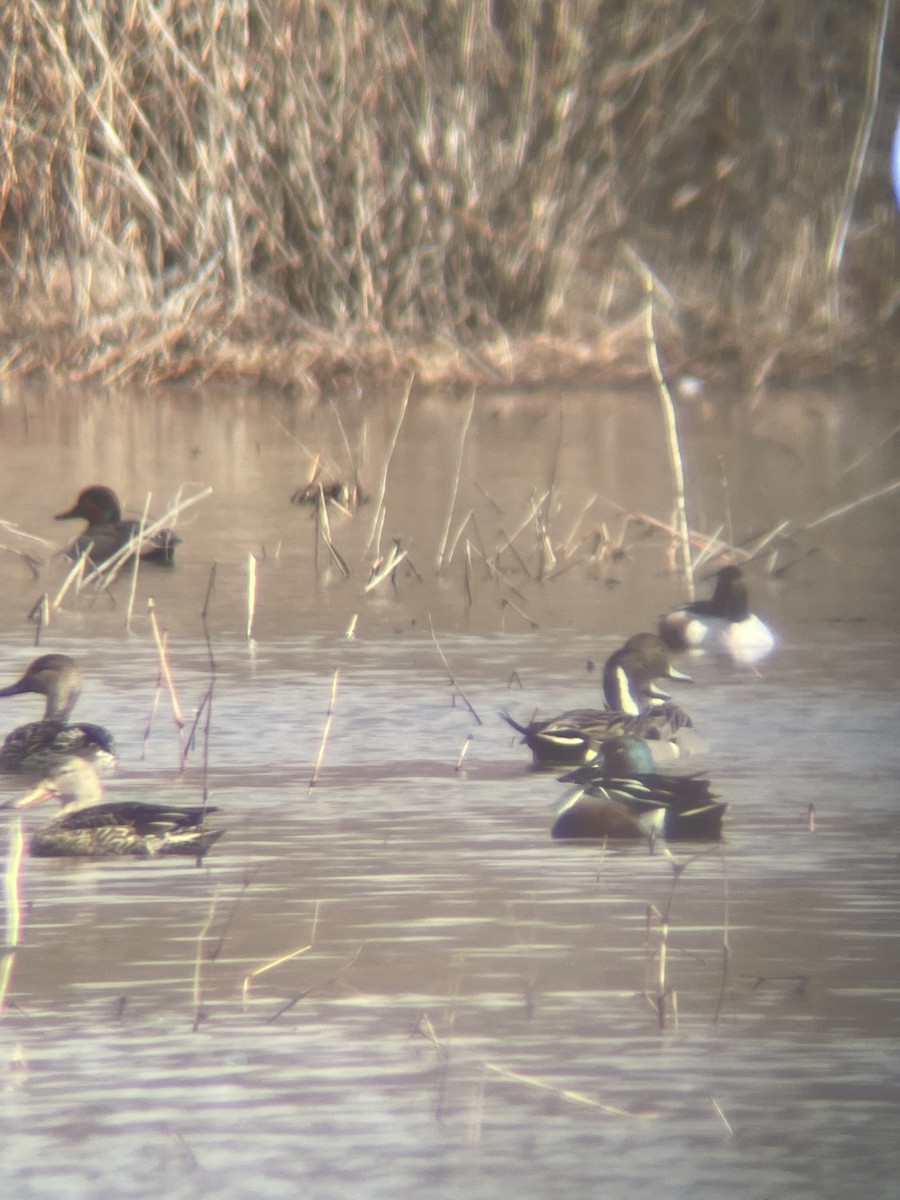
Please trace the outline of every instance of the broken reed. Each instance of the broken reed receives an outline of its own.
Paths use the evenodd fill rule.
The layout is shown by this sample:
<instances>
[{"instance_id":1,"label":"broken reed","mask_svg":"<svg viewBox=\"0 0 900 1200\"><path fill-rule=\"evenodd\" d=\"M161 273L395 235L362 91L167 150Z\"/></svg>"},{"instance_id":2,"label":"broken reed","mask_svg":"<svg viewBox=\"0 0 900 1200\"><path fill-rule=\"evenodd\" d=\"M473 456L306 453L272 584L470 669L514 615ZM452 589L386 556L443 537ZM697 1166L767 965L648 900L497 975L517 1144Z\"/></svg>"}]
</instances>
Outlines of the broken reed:
<instances>
[{"instance_id":1,"label":"broken reed","mask_svg":"<svg viewBox=\"0 0 900 1200\"><path fill-rule=\"evenodd\" d=\"M678 993L670 981L668 972L669 940L676 895L681 878L690 865L715 853L720 856L723 893L722 972L713 1018L714 1023L718 1023L724 998L730 962L729 937L729 894L724 852L721 846L716 846L681 860L676 859L667 847L663 847L663 856L671 867L671 887L666 903L661 907L654 903L648 904L646 914L646 950L644 995L655 1015L659 1029L664 1029L678 1022Z\"/></svg>"},{"instance_id":2,"label":"broken reed","mask_svg":"<svg viewBox=\"0 0 900 1200\"><path fill-rule=\"evenodd\" d=\"M690 349L734 356L753 371L787 359L801 337L809 360L838 346L860 357L871 331L889 330L899 253L884 169L892 122L875 120L873 73L883 54L888 0L860 11L838 0L707 5L671 0L648 21L646 0L525 0L511 7L466 0L446 7L376 0L204 4L95 6L36 1L0 8L0 38L11 69L1 103L7 139L3 197L8 338L2 367L27 372L51 361L58 376L114 381L241 373L301 384L376 352L382 376L393 374L409 341L428 339L435 362L477 378L508 378L519 333L558 339L541 360L549 367L566 342L606 363L623 353L606 331L625 337L640 291L622 257L624 212L630 241L674 289L669 332ZM822 300L844 285L843 249L852 217L854 290L835 324Z\"/></svg>"}]
</instances>

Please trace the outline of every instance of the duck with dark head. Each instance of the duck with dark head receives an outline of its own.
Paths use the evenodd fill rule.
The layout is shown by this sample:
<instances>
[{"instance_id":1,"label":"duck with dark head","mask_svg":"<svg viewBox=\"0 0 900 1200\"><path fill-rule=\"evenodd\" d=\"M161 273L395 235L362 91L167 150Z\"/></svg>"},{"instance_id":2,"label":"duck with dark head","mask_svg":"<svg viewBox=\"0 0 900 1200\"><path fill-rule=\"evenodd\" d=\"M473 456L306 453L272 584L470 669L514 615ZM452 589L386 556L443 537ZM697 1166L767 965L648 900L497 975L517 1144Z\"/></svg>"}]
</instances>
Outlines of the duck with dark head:
<instances>
[{"instance_id":1,"label":"duck with dark head","mask_svg":"<svg viewBox=\"0 0 900 1200\"><path fill-rule=\"evenodd\" d=\"M75 560L87 551L90 561L96 566L101 565L141 535L141 522L133 519L122 519L120 502L115 492L103 485L93 485L82 490L71 508L55 516L56 520L82 519L87 522L85 529L66 550L67 556ZM181 540L170 528L156 531L141 542L140 560L166 565L173 565L175 548Z\"/></svg>"}]
</instances>

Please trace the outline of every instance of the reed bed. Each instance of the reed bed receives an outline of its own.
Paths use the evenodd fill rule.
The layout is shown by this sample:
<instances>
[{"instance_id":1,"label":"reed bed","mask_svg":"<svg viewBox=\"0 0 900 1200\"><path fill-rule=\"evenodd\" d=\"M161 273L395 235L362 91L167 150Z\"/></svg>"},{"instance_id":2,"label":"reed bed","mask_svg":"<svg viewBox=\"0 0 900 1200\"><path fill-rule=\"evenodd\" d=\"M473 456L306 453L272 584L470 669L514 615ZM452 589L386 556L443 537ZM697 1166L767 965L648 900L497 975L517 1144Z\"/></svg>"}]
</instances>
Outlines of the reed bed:
<instances>
[{"instance_id":1,"label":"reed bed","mask_svg":"<svg viewBox=\"0 0 900 1200\"><path fill-rule=\"evenodd\" d=\"M859 8L834 0L698 6L690 0L649 7L644 0L423 6L413 3L262 0L90 6L55 0L10 0L0 15L4 59L0 80L1 221L0 373L112 382L243 377L311 388L414 372L422 382L645 374L635 253L660 283L659 340L679 369L715 364L759 382L776 372L819 374L837 364L869 369L896 363L898 244L887 167L897 90L896 68L884 51L893 33L889 0Z\"/></svg>"}]
</instances>

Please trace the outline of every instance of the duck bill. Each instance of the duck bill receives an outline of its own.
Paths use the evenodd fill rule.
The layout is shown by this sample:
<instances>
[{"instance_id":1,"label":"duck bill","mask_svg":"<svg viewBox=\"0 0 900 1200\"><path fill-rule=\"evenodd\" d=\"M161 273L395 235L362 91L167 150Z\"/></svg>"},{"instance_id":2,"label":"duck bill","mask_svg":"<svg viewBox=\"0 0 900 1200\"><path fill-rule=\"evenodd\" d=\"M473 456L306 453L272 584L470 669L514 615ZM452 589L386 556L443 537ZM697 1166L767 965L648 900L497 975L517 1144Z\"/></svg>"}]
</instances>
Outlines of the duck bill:
<instances>
[{"instance_id":1,"label":"duck bill","mask_svg":"<svg viewBox=\"0 0 900 1200\"><path fill-rule=\"evenodd\" d=\"M20 680L15 683L4 688L0 689L0 697L4 697L22 694L26 691L25 682L24 680Z\"/></svg>"},{"instance_id":2,"label":"duck bill","mask_svg":"<svg viewBox=\"0 0 900 1200\"><path fill-rule=\"evenodd\" d=\"M693 682L692 677L683 672L680 671L670 664L669 669L665 677L680 682Z\"/></svg>"},{"instance_id":3,"label":"duck bill","mask_svg":"<svg viewBox=\"0 0 900 1200\"><path fill-rule=\"evenodd\" d=\"M22 795L5 802L1 807L5 809L20 809L32 806L57 796L56 788L50 783L44 781Z\"/></svg>"},{"instance_id":4,"label":"duck bill","mask_svg":"<svg viewBox=\"0 0 900 1200\"><path fill-rule=\"evenodd\" d=\"M82 514L79 510L79 505L77 504L70 509L54 516L54 520L59 520L76 519L82 517Z\"/></svg>"}]
</instances>

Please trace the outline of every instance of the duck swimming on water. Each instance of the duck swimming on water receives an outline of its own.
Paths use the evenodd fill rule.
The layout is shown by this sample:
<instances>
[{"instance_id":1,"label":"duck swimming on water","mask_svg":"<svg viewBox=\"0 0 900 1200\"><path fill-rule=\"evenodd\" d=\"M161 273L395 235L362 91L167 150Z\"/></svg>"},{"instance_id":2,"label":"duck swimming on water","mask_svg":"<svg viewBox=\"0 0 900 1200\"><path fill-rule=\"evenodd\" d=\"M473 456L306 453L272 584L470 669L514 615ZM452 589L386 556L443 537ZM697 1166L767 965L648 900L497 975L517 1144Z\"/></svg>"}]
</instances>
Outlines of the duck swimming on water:
<instances>
[{"instance_id":1,"label":"duck swimming on water","mask_svg":"<svg viewBox=\"0 0 900 1200\"><path fill-rule=\"evenodd\" d=\"M521 725L507 713L501 712L503 719L520 733L532 752L535 767L546 768L570 767L591 762L598 757L602 744L609 739L625 735L648 740L652 745L651 753L662 762L673 760L685 754L705 752L706 747L695 734L692 740L686 732L692 728L691 717L656 686L661 677L690 682L689 677L673 667L669 650L656 634L642 633L633 636L608 659L604 669L603 684L606 709L574 709L552 718Z\"/></svg>"},{"instance_id":2,"label":"duck swimming on water","mask_svg":"<svg viewBox=\"0 0 900 1200\"><path fill-rule=\"evenodd\" d=\"M551 832L555 839L641 838L675 840L720 840L726 804L713 793L710 781L702 775L668 775L655 772L648 744L635 737L621 737L604 741L597 762L579 768L561 777L561 781L579 785L558 813Z\"/></svg>"},{"instance_id":3,"label":"duck swimming on water","mask_svg":"<svg viewBox=\"0 0 900 1200\"><path fill-rule=\"evenodd\" d=\"M753 662L769 653L776 643L773 633L761 619L750 611L748 590L740 568L730 564L718 571L713 596L707 600L696 601L670 611L660 619L659 634L670 649L710 648L724 651L740 661Z\"/></svg>"},{"instance_id":4,"label":"duck swimming on water","mask_svg":"<svg viewBox=\"0 0 900 1200\"><path fill-rule=\"evenodd\" d=\"M113 770L117 762L112 735L101 726L87 723L69 723L68 719L82 689L83 679L81 670L71 657L61 654L47 654L35 659L17 682L0 690L0 697L33 693L45 696L45 712L42 720L20 726L9 733L0 749L0 771L41 775L49 773L66 758L77 756L92 762L97 769L106 772Z\"/></svg>"},{"instance_id":5,"label":"duck swimming on water","mask_svg":"<svg viewBox=\"0 0 900 1200\"><path fill-rule=\"evenodd\" d=\"M55 516L55 520L82 519L87 522L86 528L66 550L67 556L77 560L88 548L90 561L96 566L105 562L140 535L141 521L122 518L118 496L109 488L102 485L91 485L80 492L75 503L70 509ZM181 540L172 530L163 529L141 542L140 560L172 566L176 546Z\"/></svg>"},{"instance_id":6,"label":"duck swimming on water","mask_svg":"<svg viewBox=\"0 0 900 1200\"><path fill-rule=\"evenodd\" d=\"M206 815L219 810L211 807L184 807L124 800L104 800L101 782L91 764L79 758L72 757L62 762L54 773L27 793L3 805L7 809L22 809L51 798L57 798L63 806L50 823L29 839L30 854L37 857L150 857L160 855L185 855L200 858L225 831L204 829Z\"/></svg>"}]
</instances>

